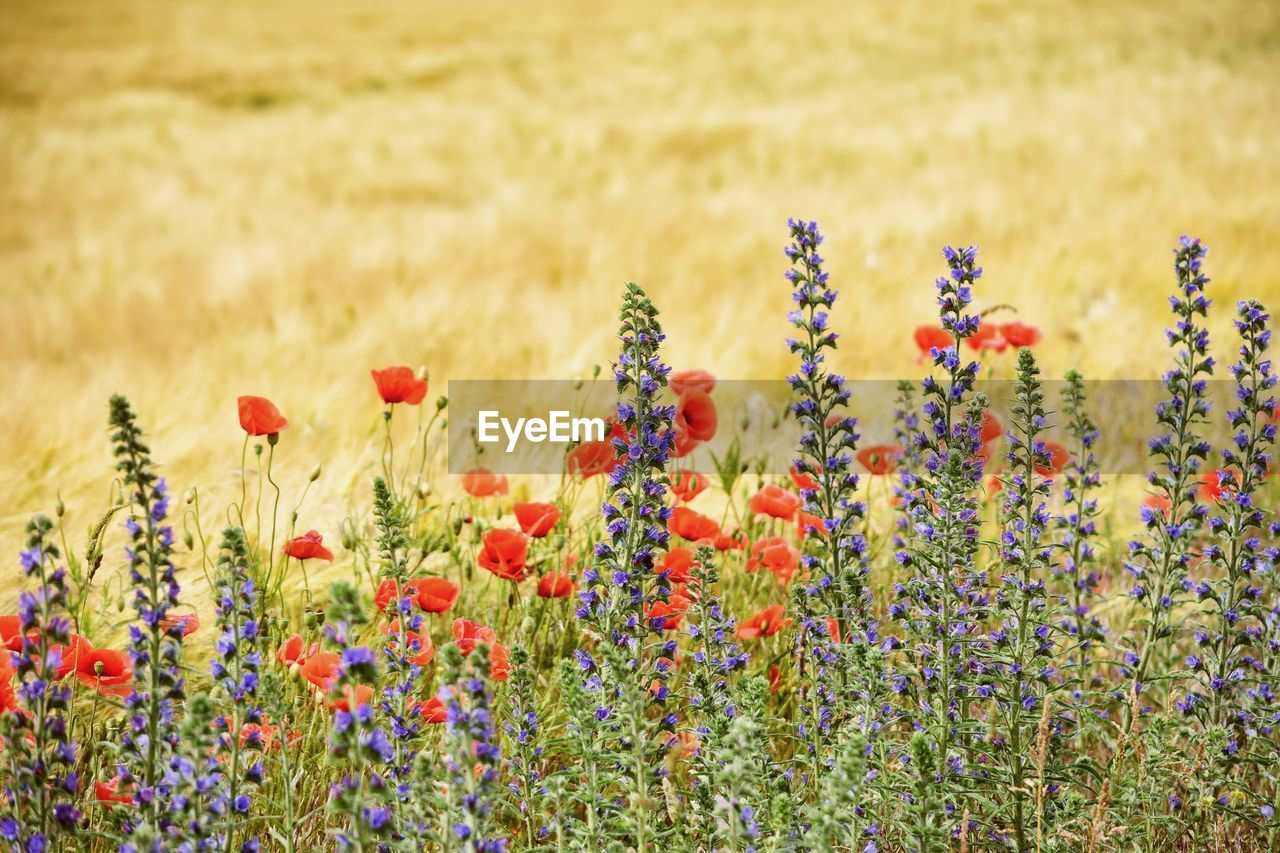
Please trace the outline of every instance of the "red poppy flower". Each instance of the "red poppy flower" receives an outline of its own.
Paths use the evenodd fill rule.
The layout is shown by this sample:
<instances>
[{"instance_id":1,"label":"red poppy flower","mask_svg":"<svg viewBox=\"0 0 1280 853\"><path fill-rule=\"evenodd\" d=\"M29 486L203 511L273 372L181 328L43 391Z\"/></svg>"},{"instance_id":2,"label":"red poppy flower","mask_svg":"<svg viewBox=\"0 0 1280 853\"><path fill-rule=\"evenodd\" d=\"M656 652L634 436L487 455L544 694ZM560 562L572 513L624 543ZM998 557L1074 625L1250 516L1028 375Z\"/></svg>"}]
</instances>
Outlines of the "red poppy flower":
<instances>
[{"instance_id":1,"label":"red poppy flower","mask_svg":"<svg viewBox=\"0 0 1280 853\"><path fill-rule=\"evenodd\" d=\"M419 703L416 708L417 711L426 723L431 724L441 724L447 721L447 709L443 701L438 696L432 698L424 703Z\"/></svg>"},{"instance_id":2,"label":"red poppy flower","mask_svg":"<svg viewBox=\"0 0 1280 853\"><path fill-rule=\"evenodd\" d=\"M426 666L434 659L434 646L430 636L423 632L407 630L405 634L409 655L408 659L413 663L419 666ZM393 649L398 648L400 640L400 620L392 620L385 630L388 646Z\"/></svg>"},{"instance_id":3,"label":"red poppy flower","mask_svg":"<svg viewBox=\"0 0 1280 853\"><path fill-rule=\"evenodd\" d=\"M902 454L900 448L892 445L872 445L859 450L856 455L857 460L872 476L882 476L894 471L898 457Z\"/></svg>"},{"instance_id":4,"label":"red poppy flower","mask_svg":"<svg viewBox=\"0 0 1280 853\"><path fill-rule=\"evenodd\" d=\"M336 652L321 651L307 657L302 666L301 672L303 677L317 688L327 692L332 688L337 679L341 658Z\"/></svg>"},{"instance_id":5,"label":"red poppy flower","mask_svg":"<svg viewBox=\"0 0 1280 853\"><path fill-rule=\"evenodd\" d=\"M769 673L769 685L771 693L777 693L783 685L782 677L780 668L776 664L770 666Z\"/></svg>"},{"instance_id":6,"label":"red poppy flower","mask_svg":"<svg viewBox=\"0 0 1280 853\"><path fill-rule=\"evenodd\" d=\"M510 671L509 653L507 648L501 644L496 642L491 645L489 653L490 667L490 677L496 681L504 681L508 679Z\"/></svg>"},{"instance_id":7,"label":"red poppy flower","mask_svg":"<svg viewBox=\"0 0 1280 853\"><path fill-rule=\"evenodd\" d=\"M0 653L0 713L7 713L17 709L17 699L15 689L12 685L12 680L15 674L15 670L11 661L10 656L6 653ZM4 746L0 742L0 750Z\"/></svg>"},{"instance_id":8,"label":"red poppy flower","mask_svg":"<svg viewBox=\"0 0 1280 853\"><path fill-rule=\"evenodd\" d=\"M323 546L321 534L313 529L303 535L292 539L285 543L284 553L297 560L318 559L329 561L334 559L332 552Z\"/></svg>"},{"instance_id":9,"label":"red poppy flower","mask_svg":"<svg viewBox=\"0 0 1280 853\"><path fill-rule=\"evenodd\" d=\"M1224 475L1230 475L1227 469L1215 469L1203 472L1200 476L1197 491L1201 500L1208 502L1216 502L1220 501L1224 493L1229 490L1229 483L1233 482L1230 476L1224 481Z\"/></svg>"},{"instance_id":10,"label":"red poppy flower","mask_svg":"<svg viewBox=\"0 0 1280 853\"><path fill-rule=\"evenodd\" d=\"M680 506L673 509L668 523L670 530L680 537L693 542L716 539L720 534L719 525L712 519L687 507Z\"/></svg>"},{"instance_id":11,"label":"red poppy flower","mask_svg":"<svg viewBox=\"0 0 1280 853\"><path fill-rule=\"evenodd\" d=\"M442 614L450 611L460 592L459 585L445 578L435 577L426 577L410 583L416 583L418 604L424 612Z\"/></svg>"},{"instance_id":12,"label":"red poppy flower","mask_svg":"<svg viewBox=\"0 0 1280 853\"><path fill-rule=\"evenodd\" d=\"M200 621L197 613L189 612L187 613L175 613L167 614L161 622L162 628L167 632L171 633L175 630L180 630L182 637L190 636L200 627Z\"/></svg>"},{"instance_id":13,"label":"red poppy flower","mask_svg":"<svg viewBox=\"0 0 1280 853\"><path fill-rule=\"evenodd\" d=\"M825 621L828 634L831 640L839 645L841 641L838 621L833 617L827 617Z\"/></svg>"},{"instance_id":14,"label":"red poppy flower","mask_svg":"<svg viewBox=\"0 0 1280 853\"><path fill-rule=\"evenodd\" d=\"M982 423L980 429L980 439L983 444L989 443L1003 434L1004 430L1001 421L989 410L984 410Z\"/></svg>"},{"instance_id":15,"label":"red poppy flower","mask_svg":"<svg viewBox=\"0 0 1280 853\"><path fill-rule=\"evenodd\" d=\"M719 551L739 550L743 550L747 547L748 541L746 535L739 531L734 533L722 532L714 538L713 543L714 548Z\"/></svg>"},{"instance_id":16,"label":"red poppy flower","mask_svg":"<svg viewBox=\"0 0 1280 853\"><path fill-rule=\"evenodd\" d=\"M706 370L698 369L690 369L672 373L669 378L669 384L673 392L677 395L683 395L687 390L695 389L711 395L717 382L715 376Z\"/></svg>"},{"instance_id":17,"label":"red poppy flower","mask_svg":"<svg viewBox=\"0 0 1280 853\"><path fill-rule=\"evenodd\" d=\"M687 503L707 488L708 480L703 474L692 471L680 471L673 478L671 484L671 490L679 502Z\"/></svg>"},{"instance_id":18,"label":"red poppy flower","mask_svg":"<svg viewBox=\"0 0 1280 853\"><path fill-rule=\"evenodd\" d=\"M278 663L291 669L295 670L305 664L309 658L319 653L321 645L317 642L313 643L308 647L300 634L295 633L282 644L277 652L276 659Z\"/></svg>"},{"instance_id":19,"label":"red poppy flower","mask_svg":"<svg viewBox=\"0 0 1280 853\"><path fill-rule=\"evenodd\" d=\"M482 497L499 496L508 494L509 488L506 476L495 474L484 468L473 468L462 475L462 485L465 492L474 497Z\"/></svg>"},{"instance_id":20,"label":"red poppy flower","mask_svg":"<svg viewBox=\"0 0 1280 853\"><path fill-rule=\"evenodd\" d=\"M415 405L422 403L428 389L428 382L424 379L419 379L411 368L401 365L378 370L370 370L379 394L386 404L404 403Z\"/></svg>"},{"instance_id":21,"label":"red poppy flower","mask_svg":"<svg viewBox=\"0 0 1280 853\"><path fill-rule=\"evenodd\" d=\"M133 796L127 792L121 792L119 788L122 782L122 778L118 776L109 782L95 781L95 798L109 807L114 804L126 804L131 805L135 802Z\"/></svg>"},{"instance_id":22,"label":"red poppy flower","mask_svg":"<svg viewBox=\"0 0 1280 853\"><path fill-rule=\"evenodd\" d=\"M347 684L342 687L341 696L330 703L328 707L333 711L339 711L350 712L358 708L369 704L375 694L372 687L362 684L353 685Z\"/></svg>"},{"instance_id":23,"label":"red poppy flower","mask_svg":"<svg viewBox=\"0 0 1280 853\"><path fill-rule=\"evenodd\" d=\"M784 627L790 624L792 620L784 617L785 609L782 604L775 604L767 607L751 617L738 627L736 635L741 641L773 636Z\"/></svg>"},{"instance_id":24,"label":"red poppy flower","mask_svg":"<svg viewBox=\"0 0 1280 853\"><path fill-rule=\"evenodd\" d=\"M789 521L795 518L797 511L801 508L802 502L799 496L773 483L765 486L752 497L749 502L749 507L752 512L758 515L766 515L779 519Z\"/></svg>"},{"instance_id":25,"label":"red poppy flower","mask_svg":"<svg viewBox=\"0 0 1280 853\"><path fill-rule=\"evenodd\" d=\"M683 584L692 582L693 578L690 573L696 563L692 549L681 547L673 547L665 554L662 560L654 569L658 572L666 572L669 580L673 583Z\"/></svg>"},{"instance_id":26,"label":"red poppy flower","mask_svg":"<svg viewBox=\"0 0 1280 853\"><path fill-rule=\"evenodd\" d=\"M519 524L524 533L531 537L540 538L547 536L554 528L562 516L562 510L553 503L527 502L516 502L513 507L514 513Z\"/></svg>"},{"instance_id":27,"label":"red poppy flower","mask_svg":"<svg viewBox=\"0 0 1280 853\"><path fill-rule=\"evenodd\" d=\"M979 351L989 349L1001 354L1008 346L1008 342L1000 332L1000 327L982 320L977 331L965 340L972 349Z\"/></svg>"},{"instance_id":28,"label":"red poppy flower","mask_svg":"<svg viewBox=\"0 0 1280 853\"><path fill-rule=\"evenodd\" d=\"M76 672L79 680L86 685L96 689L102 694L121 696L130 693L133 674L132 663L127 655L118 651L107 649L96 649L78 656Z\"/></svg>"},{"instance_id":29,"label":"red poppy flower","mask_svg":"<svg viewBox=\"0 0 1280 853\"><path fill-rule=\"evenodd\" d=\"M695 442L703 442L711 440L715 435L718 424L718 418L714 401L707 393L696 388L690 388L679 396L674 421L674 425L678 434L683 434Z\"/></svg>"},{"instance_id":30,"label":"red poppy flower","mask_svg":"<svg viewBox=\"0 0 1280 853\"><path fill-rule=\"evenodd\" d=\"M805 512L802 510L797 513L796 522L797 534L800 538L804 538L808 536L813 535L824 537L826 536L826 530L824 522L822 518L816 515Z\"/></svg>"},{"instance_id":31,"label":"red poppy flower","mask_svg":"<svg viewBox=\"0 0 1280 853\"><path fill-rule=\"evenodd\" d=\"M800 550L782 537L775 536L758 539L751 547L746 569L754 573L760 566L774 574L781 583L789 582L799 567Z\"/></svg>"},{"instance_id":32,"label":"red poppy flower","mask_svg":"<svg viewBox=\"0 0 1280 853\"><path fill-rule=\"evenodd\" d=\"M1144 505L1159 512L1167 517L1171 508L1172 502L1167 496L1152 494L1148 494L1143 501Z\"/></svg>"},{"instance_id":33,"label":"red poppy flower","mask_svg":"<svg viewBox=\"0 0 1280 853\"><path fill-rule=\"evenodd\" d=\"M485 534L482 541L482 548L477 560L479 566L504 579L519 582L525 577L525 573L528 549L528 538L523 532L507 529L493 529Z\"/></svg>"},{"instance_id":34,"label":"red poppy flower","mask_svg":"<svg viewBox=\"0 0 1280 853\"><path fill-rule=\"evenodd\" d=\"M1069 454L1066 447L1056 442L1045 442L1045 450L1049 457L1049 466L1035 465L1035 471L1042 476L1046 477L1055 476L1065 468L1069 460Z\"/></svg>"},{"instance_id":35,"label":"red poppy flower","mask_svg":"<svg viewBox=\"0 0 1280 853\"><path fill-rule=\"evenodd\" d=\"M496 635L492 629L466 618L456 618L452 624L452 631L455 642L465 656L470 654L479 642L493 646L496 640Z\"/></svg>"},{"instance_id":36,"label":"red poppy flower","mask_svg":"<svg viewBox=\"0 0 1280 853\"><path fill-rule=\"evenodd\" d=\"M565 598L572 594L574 587L573 579L567 574L551 571L543 575L539 580L537 591L538 596L544 598Z\"/></svg>"},{"instance_id":37,"label":"red poppy flower","mask_svg":"<svg viewBox=\"0 0 1280 853\"><path fill-rule=\"evenodd\" d=\"M79 635L72 634L67 645L55 645L50 647L50 652L56 652L59 657L54 677L59 680L76 671L78 667L80 657L92 651L93 647L88 639Z\"/></svg>"},{"instance_id":38,"label":"red poppy flower","mask_svg":"<svg viewBox=\"0 0 1280 853\"><path fill-rule=\"evenodd\" d=\"M250 436L275 435L288 426L288 422L275 405L265 398L254 396L239 396L238 401L239 422L243 430Z\"/></svg>"},{"instance_id":39,"label":"red poppy flower","mask_svg":"<svg viewBox=\"0 0 1280 853\"><path fill-rule=\"evenodd\" d=\"M567 457L567 470L570 475L580 476L585 479L614 470L621 463L610 441L602 440L600 441L584 441L570 451Z\"/></svg>"},{"instance_id":40,"label":"red poppy flower","mask_svg":"<svg viewBox=\"0 0 1280 853\"><path fill-rule=\"evenodd\" d=\"M676 630L683 618L683 609L668 602L656 601L645 605L645 614L654 631Z\"/></svg>"},{"instance_id":41,"label":"red poppy flower","mask_svg":"<svg viewBox=\"0 0 1280 853\"><path fill-rule=\"evenodd\" d=\"M799 463L795 463L790 470L790 477L795 488L800 492L809 491L815 491L819 488L819 484L815 477L806 471L799 470Z\"/></svg>"},{"instance_id":42,"label":"red poppy flower","mask_svg":"<svg viewBox=\"0 0 1280 853\"><path fill-rule=\"evenodd\" d=\"M1042 338L1041 332L1038 327L1026 324L1019 321L1012 321L999 326L999 333L1009 345L1015 348L1031 347L1040 342Z\"/></svg>"},{"instance_id":43,"label":"red poppy flower","mask_svg":"<svg viewBox=\"0 0 1280 853\"><path fill-rule=\"evenodd\" d=\"M940 326L932 325L922 325L917 327L913 333L913 339L919 351L917 363L923 362L925 358L931 357L932 349L945 349L955 344L952 335Z\"/></svg>"},{"instance_id":44,"label":"red poppy flower","mask_svg":"<svg viewBox=\"0 0 1280 853\"><path fill-rule=\"evenodd\" d=\"M23 638L21 634L21 618L17 615L0 616L0 645L12 652L21 652L23 645Z\"/></svg>"}]
</instances>

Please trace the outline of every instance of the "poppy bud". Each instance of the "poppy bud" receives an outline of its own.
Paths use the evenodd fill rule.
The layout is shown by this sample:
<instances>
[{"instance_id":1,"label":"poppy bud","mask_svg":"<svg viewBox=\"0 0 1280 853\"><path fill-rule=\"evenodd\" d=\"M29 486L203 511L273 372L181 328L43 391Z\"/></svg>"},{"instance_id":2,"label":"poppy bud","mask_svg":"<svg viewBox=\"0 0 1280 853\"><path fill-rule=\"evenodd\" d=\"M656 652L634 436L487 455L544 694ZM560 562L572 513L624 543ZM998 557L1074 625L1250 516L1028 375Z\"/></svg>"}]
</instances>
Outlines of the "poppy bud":
<instances>
[{"instance_id":1,"label":"poppy bud","mask_svg":"<svg viewBox=\"0 0 1280 853\"><path fill-rule=\"evenodd\" d=\"M184 501L188 506L195 502L197 495L195 488L189 488L184 493Z\"/></svg>"},{"instance_id":2,"label":"poppy bud","mask_svg":"<svg viewBox=\"0 0 1280 853\"><path fill-rule=\"evenodd\" d=\"M65 513L65 505L60 496L59 495L56 505L56 514L58 518L62 518Z\"/></svg>"},{"instance_id":3,"label":"poppy bud","mask_svg":"<svg viewBox=\"0 0 1280 853\"><path fill-rule=\"evenodd\" d=\"M340 540L344 549L349 550L354 550L356 545L356 540L353 534L349 530L344 529L341 535Z\"/></svg>"},{"instance_id":4,"label":"poppy bud","mask_svg":"<svg viewBox=\"0 0 1280 853\"><path fill-rule=\"evenodd\" d=\"M309 477L309 482L314 482L319 479L322 471L322 467L320 463L317 463L311 470Z\"/></svg>"},{"instance_id":5,"label":"poppy bud","mask_svg":"<svg viewBox=\"0 0 1280 853\"><path fill-rule=\"evenodd\" d=\"M601 372L601 367L599 364L595 364L592 371L593 379L598 378Z\"/></svg>"},{"instance_id":6,"label":"poppy bud","mask_svg":"<svg viewBox=\"0 0 1280 853\"><path fill-rule=\"evenodd\" d=\"M275 432L268 435L268 443L273 447L278 443L279 439L279 433Z\"/></svg>"},{"instance_id":7,"label":"poppy bud","mask_svg":"<svg viewBox=\"0 0 1280 853\"><path fill-rule=\"evenodd\" d=\"M534 618L531 616L526 616L521 623L520 630L522 635L531 635L533 632L536 624Z\"/></svg>"},{"instance_id":8,"label":"poppy bud","mask_svg":"<svg viewBox=\"0 0 1280 853\"><path fill-rule=\"evenodd\" d=\"M192 550L194 547L194 540L193 536L189 530L184 530L184 544L188 550Z\"/></svg>"},{"instance_id":9,"label":"poppy bud","mask_svg":"<svg viewBox=\"0 0 1280 853\"><path fill-rule=\"evenodd\" d=\"M429 381L429 372L427 367L424 365L419 367L416 373L417 380L425 381Z\"/></svg>"},{"instance_id":10,"label":"poppy bud","mask_svg":"<svg viewBox=\"0 0 1280 853\"><path fill-rule=\"evenodd\" d=\"M260 457L263 452L263 448L261 444L255 444L254 450L255 454Z\"/></svg>"},{"instance_id":11,"label":"poppy bud","mask_svg":"<svg viewBox=\"0 0 1280 853\"><path fill-rule=\"evenodd\" d=\"M446 396L442 396L437 399L436 405L438 410L442 410L446 408L448 404L448 399Z\"/></svg>"},{"instance_id":12,"label":"poppy bud","mask_svg":"<svg viewBox=\"0 0 1280 853\"><path fill-rule=\"evenodd\" d=\"M460 534L462 527L463 523L463 519L460 517L456 517L453 521L453 532L455 536Z\"/></svg>"},{"instance_id":13,"label":"poppy bud","mask_svg":"<svg viewBox=\"0 0 1280 853\"><path fill-rule=\"evenodd\" d=\"M562 550L566 543L564 535L558 535L551 540L552 548L557 551Z\"/></svg>"},{"instance_id":14,"label":"poppy bud","mask_svg":"<svg viewBox=\"0 0 1280 853\"><path fill-rule=\"evenodd\" d=\"M578 391L582 389L584 382L583 380L576 380L574 386L574 391Z\"/></svg>"},{"instance_id":15,"label":"poppy bud","mask_svg":"<svg viewBox=\"0 0 1280 853\"><path fill-rule=\"evenodd\" d=\"M417 494L420 500L425 500L432 492L432 488L430 483L426 481L419 481L416 487Z\"/></svg>"}]
</instances>

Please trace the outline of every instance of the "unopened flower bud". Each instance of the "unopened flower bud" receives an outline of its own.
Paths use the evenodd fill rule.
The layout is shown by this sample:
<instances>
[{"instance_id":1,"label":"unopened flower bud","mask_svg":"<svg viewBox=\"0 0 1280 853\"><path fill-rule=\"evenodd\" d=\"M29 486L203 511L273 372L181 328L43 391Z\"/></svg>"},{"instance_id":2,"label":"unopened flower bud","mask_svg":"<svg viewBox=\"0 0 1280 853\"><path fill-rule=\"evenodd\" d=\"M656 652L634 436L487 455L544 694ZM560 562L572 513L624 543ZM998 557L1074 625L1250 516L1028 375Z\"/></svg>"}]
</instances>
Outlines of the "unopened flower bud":
<instances>
[{"instance_id":1,"label":"unopened flower bud","mask_svg":"<svg viewBox=\"0 0 1280 853\"><path fill-rule=\"evenodd\" d=\"M317 463L311 470L309 477L309 482L315 482L321 475L322 471L322 467L320 463Z\"/></svg>"}]
</instances>

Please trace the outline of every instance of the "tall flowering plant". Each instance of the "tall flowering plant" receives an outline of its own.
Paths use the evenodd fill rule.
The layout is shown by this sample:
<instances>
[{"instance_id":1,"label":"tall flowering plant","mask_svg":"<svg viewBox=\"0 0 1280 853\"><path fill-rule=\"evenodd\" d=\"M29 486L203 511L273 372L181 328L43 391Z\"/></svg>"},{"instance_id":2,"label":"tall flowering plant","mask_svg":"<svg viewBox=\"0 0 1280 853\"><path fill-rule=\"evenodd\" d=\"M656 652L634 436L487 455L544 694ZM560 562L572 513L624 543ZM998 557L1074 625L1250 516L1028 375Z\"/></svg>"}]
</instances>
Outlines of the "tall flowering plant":
<instances>
[{"instance_id":1,"label":"tall flowering plant","mask_svg":"<svg viewBox=\"0 0 1280 853\"><path fill-rule=\"evenodd\" d=\"M1133 580L1130 592L1139 616L1124 643L1122 670L1127 676L1127 686L1115 697L1125 702L1126 720L1131 719L1158 650L1178 635L1178 623L1172 618L1180 601L1185 597L1184 584L1196 537L1208 510L1197 499L1198 474L1212 448L1202 435L1211 407L1206 397L1207 377L1213 373L1214 361L1208 354L1209 334L1203 324L1210 302L1204 292L1209 279L1201 270L1206 250L1199 240L1183 236L1175 257L1178 292L1169 300L1177 323L1166 333L1175 355L1175 366L1162 377L1169 396L1155 407L1156 420L1164 431L1149 443L1149 455L1159 463L1147 480L1160 501L1143 505L1141 517L1147 536L1129 542L1129 555L1124 565Z\"/></svg>"},{"instance_id":2,"label":"tall flowering plant","mask_svg":"<svg viewBox=\"0 0 1280 853\"><path fill-rule=\"evenodd\" d=\"M930 349L934 365L943 371L943 381L932 375L923 380L922 426L916 442L922 459L920 474L904 473L902 502L912 521L909 545L895 554L896 562L911 575L893 586L897 595L888 612L902 624L902 647L894 677L894 690L903 698L908 719L913 720L925 739L912 750L912 761L929 756L930 768L916 768L922 780L936 779L942 788L930 787L930 796L942 795L943 814L932 816L953 821L962 816L957 802L949 796L959 785L957 777L964 772L967 748L975 733L969 710L983 684L983 668L977 660L978 633L987 599L985 575L977 570L978 524L977 488L982 475L980 427L987 400L973 391L979 364L961 360L960 343L977 330L979 318L968 311L975 282L982 277L975 247L944 249L949 274L935 280L942 327L950 337L947 345Z\"/></svg>"},{"instance_id":3,"label":"tall flowering plant","mask_svg":"<svg viewBox=\"0 0 1280 853\"><path fill-rule=\"evenodd\" d=\"M126 489L130 516L125 522L130 542L126 550L135 613L139 622L129 627L129 650L134 672L134 688L125 699L128 720L122 740L121 777L136 785L138 809L126 826L129 847L141 849L162 843L170 825L165 806L169 797L169 763L179 742L174 710L186 698L181 665L183 627L180 621L168 618L170 609L177 605L180 591L172 558L174 539L173 530L167 522L170 500L165 479L156 475L149 451L128 400L117 395L111 399L110 422L117 465Z\"/></svg>"},{"instance_id":4,"label":"tall flowering plant","mask_svg":"<svg viewBox=\"0 0 1280 853\"><path fill-rule=\"evenodd\" d=\"M630 801L647 802L663 771L657 757L663 734L673 731L678 718L668 705L671 693L667 684L677 644L665 634L679 619L670 610L670 576L655 571L655 562L669 541L665 467L674 446L674 407L661 403L659 395L668 382L669 368L661 361L660 346L665 337L658 322L656 308L638 285L629 282L624 293L620 332L622 345L614 373L619 400L615 419L621 434L613 444L622 461L611 473L602 513L608 538L596 544L593 564L585 571L577 616L596 638L598 661L586 650L579 650L579 660L587 677L584 685L595 698L596 716L606 727L585 726L582 731L604 733L606 742L596 747L617 753L625 772L620 776ZM654 842L655 829L648 809L634 809L622 828L641 850Z\"/></svg>"},{"instance_id":5,"label":"tall flowering plant","mask_svg":"<svg viewBox=\"0 0 1280 853\"><path fill-rule=\"evenodd\" d=\"M68 839L75 834L82 815L74 803L80 787L76 769L78 752L70 732L71 688L60 681L67 669L75 667L81 639L72 637L67 613L67 571L56 564L61 554L52 540L53 523L41 514L27 524L28 541L20 560L24 575L36 582L35 590L20 593L19 607L16 674L6 658L0 661L5 681L17 677L16 693L27 712L5 707L0 727L9 774L4 790L6 804L0 811L0 838L13 849L32 851L50 850L56 836Z\"/></svg>"},{"instance_id":6,"label":"tall flowering plant","mask_svg":"<svg viewBox=\"0 0 1280 853\"><path fill-rule=\"evenodd\" d=\"M1263 595L1272 569L1270 555L1263 547L1262 536L1272 509L1259 502L1262 484L1269 472L1277 427L1270 417L1277 403L1274 393L1277 381L1268 355L1271 333L1267 326L1270 317L1256 300L1239 303L1235 324L1241 338L1238 361L1229 369L1236 383L1236 406L1225 413L1232 431L1232 443L1221 451L1222 467L1206 475L1218 502L1208 520L1210 540L1202 555L1216 571L1197 581L1185 582L1209 608L1209 617L1198 624L1193 636L1197 648L1185 661L1194 674L1194 684L1177 707L1200 718L1210 729L1214 746L1229 763L1238 757L1253 720L1242 702L1246 682L1256 678L1257 652L1265 614Z\"/></svg>"}]
</instances>

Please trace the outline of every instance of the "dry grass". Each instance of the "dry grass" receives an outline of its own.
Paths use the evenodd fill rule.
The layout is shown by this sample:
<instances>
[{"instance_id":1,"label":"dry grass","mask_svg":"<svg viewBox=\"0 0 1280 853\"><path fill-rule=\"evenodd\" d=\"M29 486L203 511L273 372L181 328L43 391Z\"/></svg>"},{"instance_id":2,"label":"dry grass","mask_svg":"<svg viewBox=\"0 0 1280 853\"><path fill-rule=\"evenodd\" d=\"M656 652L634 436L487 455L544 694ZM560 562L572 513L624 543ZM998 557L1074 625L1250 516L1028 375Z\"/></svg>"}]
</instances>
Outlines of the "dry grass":
<instances>
[{"instance_id":1,"label":"dry grass","mask_svg":"<svg viewBox=\"0 0 1280 853\"><path fill-rule=\"evenodd\" d=\"M786 368L782 242L787 215L815 217L825 226L832 277L847 294L834 319L847 340L840 369L854 376L892 376L911 368L910 328L931 315L939 246L950 241L982 243L988 275L980 299L1011 304L1047 330L1043 356L1051 376L1075 364L1094 376L1151 376L1159 372L1172 241L1188 229L1208 240L1219 305L1248 294L1280 303L1280 5L1258 2L692 4L296 2L3 2L0 36L0 357L5 367L0 419L0 554L14 553L25 518L66 495L78 530L104 505L110 481L106 397L117 390L133 398L176 485L201 484L216 507L238 493L234 396L254 392L276 399L295 423L280 449L286 487L299 486L316 460L327 466L305 525L334 531L370 461L377 408L366 368L396 362L429 365L437 393L448 378L576 376L609 359L621 280L642 281L665 311L671 361L733 377L781 376Z\"/></svg>"}]
</instances>

